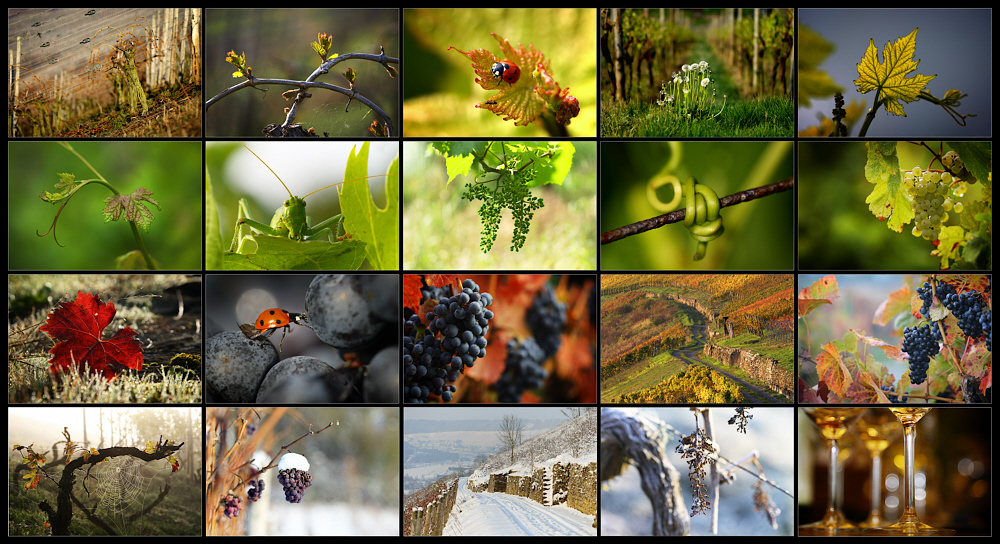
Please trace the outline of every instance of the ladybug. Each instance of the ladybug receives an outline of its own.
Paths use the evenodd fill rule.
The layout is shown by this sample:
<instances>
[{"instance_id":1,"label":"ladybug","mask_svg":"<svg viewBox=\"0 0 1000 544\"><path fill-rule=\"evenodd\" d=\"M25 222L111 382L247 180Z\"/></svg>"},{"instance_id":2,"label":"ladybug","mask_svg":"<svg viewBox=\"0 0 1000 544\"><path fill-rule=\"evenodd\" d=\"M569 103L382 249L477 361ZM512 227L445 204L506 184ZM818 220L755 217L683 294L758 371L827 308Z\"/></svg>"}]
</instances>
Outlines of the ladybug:
<instances>
[{"instance_id":1,"label":"ladybug","mask_svg":"<svg viewBox=\"0 0 1000 544\"><path fill-rule=\"evenodd\" d=\"M520 70L518 65L506 60L505 60L492 64L491 71L495 79L499 79L512 85L518 81L520 76Z\"/></svg>"},{"instance_id":2,"label":"ladybug","mask_svg":"<svg viewBox=\"0 0 1000 544\"><path fill-rule=\"evenodd\" d=\"M278 328L283 329L282 339L279 345L279 351L285 335L292 324L308 326L308 316L304 313L293 313L277 308L273 308L264 311L259 315L254 325L258 336L270 337Z\"/></svg>"}]
</instances>

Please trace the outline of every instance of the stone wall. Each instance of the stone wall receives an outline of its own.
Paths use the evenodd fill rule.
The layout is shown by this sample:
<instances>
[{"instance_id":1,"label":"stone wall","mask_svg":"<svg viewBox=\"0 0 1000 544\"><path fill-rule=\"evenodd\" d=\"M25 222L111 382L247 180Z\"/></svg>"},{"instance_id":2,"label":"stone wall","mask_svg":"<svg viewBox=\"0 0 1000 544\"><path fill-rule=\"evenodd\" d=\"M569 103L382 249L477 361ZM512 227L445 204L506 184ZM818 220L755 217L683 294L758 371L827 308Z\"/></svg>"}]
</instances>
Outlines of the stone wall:
<instances>
[{"instance_id":1,"label":"stone wall","mask_svg":"<svg viewBox=\"0 0 1000 544\"><path fill-rule=\"evenodd\" d=\"M551 466L534 470L531 476L523 475L512 475L508 472L490 474L489 483L483 490L490 492L498 492L527 497L546 506L551 506L565 503L569 506L588 515L597 515L597 468L595 462L588 465L557 463Z\"/></svg>"},{"instance_id":2,"label":"stone wall","mask_svg":"<svg viewBox=\"0 0 1000 544\"><path fill-rule=\"evenodd\" d=\"M784 395L790 399L795 398L794 391L794 377L791 371L780 366L777 360L764 357L748 350L720 346L712 344L706 344L703 349L704 354L717 360L723 365L736 367L743 371L749 376L766 384L771 390Z\"/></svg>"}]
</instances>

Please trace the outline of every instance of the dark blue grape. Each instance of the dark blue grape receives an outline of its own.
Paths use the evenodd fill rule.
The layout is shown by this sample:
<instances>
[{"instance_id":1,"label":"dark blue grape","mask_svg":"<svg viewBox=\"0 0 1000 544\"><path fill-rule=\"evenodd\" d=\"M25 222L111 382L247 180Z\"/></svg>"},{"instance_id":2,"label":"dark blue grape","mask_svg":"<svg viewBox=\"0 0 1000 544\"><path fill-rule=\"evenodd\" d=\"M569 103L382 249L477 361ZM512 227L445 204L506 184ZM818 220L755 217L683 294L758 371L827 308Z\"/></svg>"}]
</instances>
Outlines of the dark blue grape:
<instances>
[{"instance_id":1,"label":"dark blue grape","mask_svg":"<svg viewBox=\"0 0 1000 544\"><path fill-rule=\"evenodd\" d=\"M912 384L918 385L924 382L926 378L930 358L938 353L940 349L938 342L934 339L930 326L905 327L902 348L909 356L910 380Z\"/></svg>"},{"instance_id":2,"label":"dark blue grape","mask_svg":"<svg viewBox=\"0 0 1000 544\"><path fill-rule=\"evenodd\" d=\"M532 332L532 335L545 352L546 357L550 357L557 352L561 344L561 335L566 323L566 304L558 301L553 290L549 286L545 286L534 299L525 316L525 321Z\"/></svg>"},{"instance_id":3,"label":"dark blue grape","mask_svg":"<svg viewBox=\"0 0 1000 544\"><path fill-rule=\"evenodd\" d=\"M514 339L507 341L507 356L505 362L505 369L499 380L494 384L494 388L498 393L498 402L517 403L526 389L534 389L542 386L548 374L543 365L546 358L545 353L534 339L529 338L519 343Z\"/></svg>"}]
</instances>

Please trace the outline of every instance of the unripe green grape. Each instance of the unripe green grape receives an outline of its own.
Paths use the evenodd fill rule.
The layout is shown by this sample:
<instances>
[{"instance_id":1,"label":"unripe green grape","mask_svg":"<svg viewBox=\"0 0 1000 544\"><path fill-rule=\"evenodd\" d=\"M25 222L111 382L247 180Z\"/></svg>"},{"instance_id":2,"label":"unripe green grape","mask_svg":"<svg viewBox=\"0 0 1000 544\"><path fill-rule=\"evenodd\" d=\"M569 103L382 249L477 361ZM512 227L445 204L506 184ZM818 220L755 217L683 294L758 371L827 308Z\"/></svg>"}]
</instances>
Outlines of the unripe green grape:
<instances>
[{"instance_id":1,"label":"unripe green grape","mask_svg":"<svg viewBox=\"0 0 1000 544\"><path fill-rule=\"evenodd\" d=\"M928 174L928 178L931 184L932 183L936 184L940 181L941 177L941 174L937 172L931 172Z\"/></svg>"},{"instance_id":2,"label":"unripe green grape","mask_svg":"<svg viewBox=\"0 0 1000 544\"><path fill-rule=\"evenodd\" d=\"M922 231L920 230L918 226L914 226L911 232L912 235L916 237L920 237L922 235Z\"/></svg>"},{"instance_id":3,"label":"unripe green grape","mask_svg":"<svg viewBox=\"0 0 1000 544\"><path fill-rule=\"evenodd\" d=\"M916 167L912 169L912 173L914 177L920 177L922 174L922 170L918 167Z\"/></svg>"},{"instance_id":4,"label":"unripe green grape","mask_svg":"<svg viewBox=\"0 0 1000 544\"><path fill-rule=\"evenodd\" d=\"M954 204L954 211L957 213L962 213L964 207L962 203L959 202Z\"/></svg>"},{"instance_id":5,"label":"unripe green grape","mask_svg":"<svg viewBox=\"0 0 1000 544\"><path fill-rule=\"evenodd\" d=\"M951 183L953 179L952 175L950 172L946 172L941 175L941 181L946 184L951 184Z\"/></svg>"}]
</instances>

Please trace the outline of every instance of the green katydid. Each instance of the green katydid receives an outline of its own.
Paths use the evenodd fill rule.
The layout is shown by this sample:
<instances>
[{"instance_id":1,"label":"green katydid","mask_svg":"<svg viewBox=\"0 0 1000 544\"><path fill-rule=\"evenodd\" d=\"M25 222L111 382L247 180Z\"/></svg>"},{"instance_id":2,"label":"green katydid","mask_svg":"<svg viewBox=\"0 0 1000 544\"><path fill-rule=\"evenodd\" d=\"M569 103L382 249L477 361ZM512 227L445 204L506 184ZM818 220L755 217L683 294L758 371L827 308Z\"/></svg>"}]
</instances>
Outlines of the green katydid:
<instances>
[{"instance_id":1,"label":"green katydid","mask_svg":"<svg viewBox=\"0 0 1000 544\"><path fill-rule=\"evenodd\" d=\"M264 164L281 183L290 196L275 213L269 224L264 224L253 219L246 198L240 198L237 219L230 251L242 253L241 249L245 237L241 235L241 227L245 225L255 232L297 241L325 241L334 242L345 234L343 230L343 215L339 214L313 225L305 212L306 203L305 198L322 190L356 180L347 180L329 185L311 192L302 197L294 196L278 175L254 152L241 141L242 145ZM372 175L361 179L379 176Z\"/></svg>"}]
</instances>

